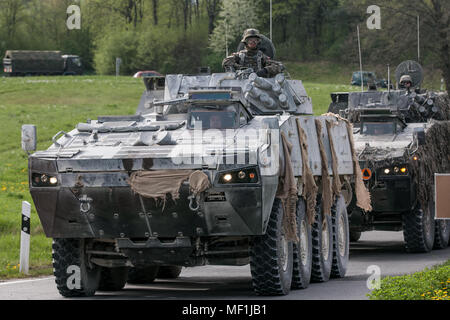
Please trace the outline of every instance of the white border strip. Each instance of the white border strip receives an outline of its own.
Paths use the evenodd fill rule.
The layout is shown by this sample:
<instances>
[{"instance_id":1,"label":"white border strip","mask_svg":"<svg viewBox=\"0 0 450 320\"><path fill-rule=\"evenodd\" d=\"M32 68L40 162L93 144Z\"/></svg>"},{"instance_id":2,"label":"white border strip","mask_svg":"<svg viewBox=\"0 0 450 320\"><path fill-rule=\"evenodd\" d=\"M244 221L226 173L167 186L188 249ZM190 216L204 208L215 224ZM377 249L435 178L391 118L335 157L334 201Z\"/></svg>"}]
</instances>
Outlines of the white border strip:
<instances>
[{"instance_id":1,"label":"white border strip","mask_svg":"<svg viewBox=\"0 0 450 320\"><path fill-rule=\"evenodd\" d=\"M47 280L54 279L54 277L45 277L47 278L31 279L26 280L12 281L0 282L0 286L10 285L15 284L21 284L35 282Z\"/></svg>"}]
</instances>

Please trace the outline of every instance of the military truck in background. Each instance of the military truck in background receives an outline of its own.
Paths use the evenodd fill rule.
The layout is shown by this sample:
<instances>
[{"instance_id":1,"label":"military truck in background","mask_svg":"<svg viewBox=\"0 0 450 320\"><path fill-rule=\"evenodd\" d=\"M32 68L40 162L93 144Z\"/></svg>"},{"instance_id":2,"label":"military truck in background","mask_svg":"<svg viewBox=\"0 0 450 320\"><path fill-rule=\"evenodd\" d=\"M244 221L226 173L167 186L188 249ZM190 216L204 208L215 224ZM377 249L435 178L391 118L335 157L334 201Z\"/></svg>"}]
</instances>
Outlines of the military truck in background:
<instances>
[{"instance_id":1,"label":"military truck in background","mask_svg":"<svg viewBox=\"0 0 450 320\"><path fill-rule=\"evenodd\" d=\"M348 123L333 116L313 117L311 101L300 80L291 80L280 74L273 78L261 78L248 69L234 72L193 75L174 74L163 77L144 77L146 87L135 116L102 116L95 120L79 124L70 132L60 132L53 137L53 144L46 150L29 154L29 181L31 194L46 235L53 238L54 272L58 289L62 296L89 296L100 290L120 290L127 283L149 283L160 277L177 277L182 267L208 265L250 265L254 291L261 295L285 295L292 289L306 288L311 281L322 282L334 277L345 277L349 255L349 233L346 206L352 191L347 189L353 184L358 191L358 204L367 210L370 204L354 151ZM22 147L28 152L35 151L36 127L26 124L22 129ZM80 271L81 279L77 288L71 287L68 280L74 267Z\"/></svg>"},{"instance_id":2,"label":"military truck in background","mask_svg":"<svg viewBox=\"0 0 450 320\"><path fill-rule=\"evenodd\" d=\"M365 183L370 191L373 209L368 213L356 208L353 201L347 209L350 219L350 235L352 241L357 241L362 232L374 230L403 231L406 250L410 252L428 252L435 248L443 248L448 245L450 233L450 221L435 220L434 187L434 173L450 173L448 140L450 136L450 101L447 94L424 90L420 88L423 78L422 66L413 61L404 61L396 70L397 81L403 78L411 80L411 87L405 88L399 83L399 90L340 93L333 93L329 111L333 112L338 111L341 116L349 120L354 126L353 134L355 147Z\"/></svg>"},{"instance_id":3,"label":"military truck in background","mask_svg":"<svg viewBox=\"0 0 450 320\"><path fill-rule=\"evenodd\" d=\"M360 85L366 86L372 83L378 87L383 88L387 88L388 85L386 80L384 79L378 79L376 73L373 71L362 71L362 77L361 75L361 71L356 71L352 73L352 77L350 83L355 86L362 86Z\"/></svg>"},{"instance_id":4,"label":"military truck in background","mask_svg":"<svg viewBox=\"0 0 450 320\"><path fill-rule=\"evenodd\" d=\"M43 75L79 75L83 74L83 67L80 56L75 55L62 55L60 51L36 51L14 50L7 50L3 62L3 70L6 76L20 76Z\"/></svg>"}]
</instances>

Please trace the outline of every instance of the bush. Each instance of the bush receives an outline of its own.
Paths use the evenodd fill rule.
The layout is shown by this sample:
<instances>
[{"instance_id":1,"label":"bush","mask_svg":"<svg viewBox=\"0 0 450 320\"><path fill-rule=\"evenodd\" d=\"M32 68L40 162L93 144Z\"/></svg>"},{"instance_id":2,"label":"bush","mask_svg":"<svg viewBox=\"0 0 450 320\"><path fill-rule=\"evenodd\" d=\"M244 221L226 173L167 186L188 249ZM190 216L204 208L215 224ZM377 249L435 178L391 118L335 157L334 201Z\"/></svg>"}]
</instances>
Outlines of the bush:
<instances>
[{"instance_id":1,"label":"bush","mask_svg":"<svg viewBox=\"0 0 450 320\"><path fill-rule=\"evenodd\" d=\"M136 59L137 53L138 40L136 32L132 31L123 31L121 32L114 32L109 34L99 41L97 50L96 50L94 58L94 63L97 73L104 75L108 75L115 74L116 58L122 58L122 63L120 69L120 74L130 74L134 71L133 64Z\"/></svg>"},{"instance_id":2,"label":"bush","mask_svg":"<svg viewBox=\"0 0 450 320\"><path fill-rule=\"evenodd\" d=\"M191 73L196 72L198 67L202 66L207 60L205 58L207 50L207 32L203 32L200 27L192 27L187 33L179 29L162 26L133 31L112 32L99 41L94 60L97 72L104 75L115 74L115 63L116 57L120 57L122 61L120 74L125 75L130 75L141 70L154 70L163 74L172 73Z\"/></svg>"},{"instance_id":3,"label":"bush","mask_svg":"<svg viewBox=\"0 0 450 320\"><path fill-rule=\"evenodd\" d=\"M371 300L450 300L448 292L450 288L450 260L445 263L445 264L428 269L428 268L423 271L408 275L403 276L389 277L382 279L380 289L373 290L368 296Z\"/></svg>"}]
</instances>

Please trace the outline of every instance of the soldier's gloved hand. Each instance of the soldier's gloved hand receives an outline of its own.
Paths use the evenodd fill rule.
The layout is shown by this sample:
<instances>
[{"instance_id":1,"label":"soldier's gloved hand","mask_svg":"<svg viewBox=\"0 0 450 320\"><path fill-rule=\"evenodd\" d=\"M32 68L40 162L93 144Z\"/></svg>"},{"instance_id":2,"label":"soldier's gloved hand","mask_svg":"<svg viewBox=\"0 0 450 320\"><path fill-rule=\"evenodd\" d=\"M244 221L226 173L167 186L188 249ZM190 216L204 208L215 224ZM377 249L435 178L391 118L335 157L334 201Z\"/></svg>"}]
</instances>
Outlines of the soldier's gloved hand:
<instances>
[{"instance_id":1,"label":"soldier's gloved hand","mask_svg":"<svg viewBox=\"0 0 450 320\"><path fill-rule=\"evenodd\" d=\"M256 76L263 77L267 77L268 73L267 69L265 68L263 68L256 73L258 75Z\"/></svg>"}]
</instances>

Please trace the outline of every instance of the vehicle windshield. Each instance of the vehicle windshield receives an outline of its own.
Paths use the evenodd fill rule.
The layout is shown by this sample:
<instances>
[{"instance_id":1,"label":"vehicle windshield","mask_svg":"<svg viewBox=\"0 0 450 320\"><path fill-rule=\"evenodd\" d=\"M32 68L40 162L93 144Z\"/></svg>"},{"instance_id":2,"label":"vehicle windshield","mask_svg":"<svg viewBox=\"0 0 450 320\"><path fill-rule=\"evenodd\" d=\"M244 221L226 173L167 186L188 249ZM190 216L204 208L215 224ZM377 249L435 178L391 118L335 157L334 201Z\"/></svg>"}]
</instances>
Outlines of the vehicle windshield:
<instances>
[{"instance_id":1,"label":"vehicle windshield","mask_svg":"<svg viewBox=\"0 0 450 320\"><path fill-rule=\"evenodd\" d=\"M362 125L361 134L370 135L372 135L395 134L396 130L396 126L394 122L364 122Z\"/></svg>"},{"instance_id":2,"label":"vehicle windshield","mask_svg":"<svg viewBox=\"0 0 450 320\"><path fill-rule=\"evenodd\" d=\"M81 67L82 63L81 64L81 59L77 57L76 58L72 58L72 60L73 64L77 66L77 67Z\"/></svg>"},{"instance_id":3,"label":"vehicle windshield","mask_svg":"<svg viewBox=\"0 0 450 320\"><path fill-rule=\"evenodd\" d=\"M376 77L374 73L370 72L363 72L363 77L364 81L366 81L370 79L376 79ZM358 80L360 81L361 79L361 72L354 72L353 74L353 78L355 81Z\"/></svg>"},{"instance_id":4,"label":"vehicle windshield","mask_svg":"<svg viewBox=\"0 0 450 320\"><path fill-rule=\"evenodd\" d=\"M213 129L232 129L237 128L237 121L238 107L237 105L221 106L192 106L189 111L189 128L194 129L192 128Z\"/></svg>"}]
</instances>

